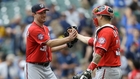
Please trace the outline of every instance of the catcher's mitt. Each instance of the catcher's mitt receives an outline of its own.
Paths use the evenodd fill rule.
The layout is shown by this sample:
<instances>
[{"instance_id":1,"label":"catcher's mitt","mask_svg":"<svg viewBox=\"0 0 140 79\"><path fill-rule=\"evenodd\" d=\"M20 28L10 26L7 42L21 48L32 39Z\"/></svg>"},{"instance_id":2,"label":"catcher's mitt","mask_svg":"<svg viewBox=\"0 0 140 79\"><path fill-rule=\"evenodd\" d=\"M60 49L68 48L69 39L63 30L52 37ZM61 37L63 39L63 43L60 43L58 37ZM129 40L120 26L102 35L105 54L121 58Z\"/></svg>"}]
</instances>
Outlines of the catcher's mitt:
<instances>
[{"instance_id":1,"label":"catcher's mitt","mask_svg":"<svg viewBox=\"0 0 140 79\"><path fill-rule=\"evenodd\" d=\"M86 70L86 71L81 74L78 74L74 76L73 75L73 79L92 79L91 72Z\"/></svg>"},{"instance_id":2,"label":"catcher's mitt","mask_svg":"<svg viewBox=\"0 0 140 79\"><path fill-rule=\"evenodd\" d=\"M68 43L67 42L67 46L70 48L73 47L73 46L78 40L76 37L74 40ZM69 26L65 32L64 31L64 35L65 37L69 36L68 29L72 29L72 27L75 28L78 32L78 28L75 26L71 26L70 28Z\"/></svg>"}]
</instances>

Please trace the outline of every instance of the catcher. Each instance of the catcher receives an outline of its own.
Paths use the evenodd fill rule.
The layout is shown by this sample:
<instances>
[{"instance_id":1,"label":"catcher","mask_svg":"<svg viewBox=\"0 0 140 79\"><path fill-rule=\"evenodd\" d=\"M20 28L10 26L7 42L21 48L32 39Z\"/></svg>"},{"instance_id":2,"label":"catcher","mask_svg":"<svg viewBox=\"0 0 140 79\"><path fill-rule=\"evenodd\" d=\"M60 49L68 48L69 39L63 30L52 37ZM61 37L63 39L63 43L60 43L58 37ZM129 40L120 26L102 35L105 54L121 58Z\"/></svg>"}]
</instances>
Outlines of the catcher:
<instances>
[{"instance_id":1,"label":"catcher","mask_svg":"<svg viewBox=\"0 0 140 79\"><path fill-rule=\"evenodd\" d=\"M95 32L95 36L94 38L90 37L82 36L84 35L77 34L77 39L85 43L94 47L93 50L94 50L92 62L89 65L86 71L79 75L79 74L73 77L73 79L92 79L92 75L91 77L92 72L96 67L97 69L96 74L94 79L120 79L121 77L121 73L120 64L121 66L120 57L120 40L117 28L113 25L111 25L111 21L113 17L113 9L111 7L104 5L103 6L99 6L93 9L92 12L95 17L94 16L93 21L95 25L97 28Z\"/></svg>"}]
</instances>

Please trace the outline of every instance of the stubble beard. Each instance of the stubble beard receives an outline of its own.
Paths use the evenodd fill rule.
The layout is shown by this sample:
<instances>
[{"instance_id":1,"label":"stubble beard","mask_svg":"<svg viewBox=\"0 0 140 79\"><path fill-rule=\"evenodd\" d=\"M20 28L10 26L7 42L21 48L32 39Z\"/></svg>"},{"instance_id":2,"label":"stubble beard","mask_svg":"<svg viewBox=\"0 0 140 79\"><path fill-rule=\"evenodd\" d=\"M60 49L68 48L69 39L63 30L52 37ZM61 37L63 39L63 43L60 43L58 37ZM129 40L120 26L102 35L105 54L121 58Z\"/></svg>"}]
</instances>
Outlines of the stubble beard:
<instances>
[{"instance_id":1,"label":"stubble beard","mask_svg":"<svg viewBox=\"0 0 140 79\"><path fill-rule=\"evenodd\" d=\"M38 19L38 22L42 24L46 23L45 22L44 20Z\"/></svg>"}]
</instances>

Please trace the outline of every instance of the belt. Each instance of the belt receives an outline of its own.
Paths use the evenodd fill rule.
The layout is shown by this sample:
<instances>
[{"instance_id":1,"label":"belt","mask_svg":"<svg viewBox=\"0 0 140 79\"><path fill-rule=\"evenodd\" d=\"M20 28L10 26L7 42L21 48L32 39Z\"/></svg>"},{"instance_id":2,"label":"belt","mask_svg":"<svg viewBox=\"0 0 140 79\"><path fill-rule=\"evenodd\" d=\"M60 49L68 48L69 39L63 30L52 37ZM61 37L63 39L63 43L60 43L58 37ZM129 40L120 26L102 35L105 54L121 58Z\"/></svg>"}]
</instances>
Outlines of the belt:
<instances>
[{"instance_id":1,"label":"belt","mask_svg":"<svg viewBox=\"0 0 140 79\"><path fill-rule=\"evenodd\" d=\"M121 67L119 66L102 66L102 67L100 66L96 68L98 69L96 70L101 69L105 67L108 68L110 68Z\"/></svg>"},{"instance_id":2,"label":"belt","mask_svg":"<svg viewBox=\"0 0 140 79\"><path fill-rule=\"evenodd\" d=\"M30 63L43 66L46 67L48 66L50 62L39 63L35 63L31 62Z\"/></svg>"}]
</instances>

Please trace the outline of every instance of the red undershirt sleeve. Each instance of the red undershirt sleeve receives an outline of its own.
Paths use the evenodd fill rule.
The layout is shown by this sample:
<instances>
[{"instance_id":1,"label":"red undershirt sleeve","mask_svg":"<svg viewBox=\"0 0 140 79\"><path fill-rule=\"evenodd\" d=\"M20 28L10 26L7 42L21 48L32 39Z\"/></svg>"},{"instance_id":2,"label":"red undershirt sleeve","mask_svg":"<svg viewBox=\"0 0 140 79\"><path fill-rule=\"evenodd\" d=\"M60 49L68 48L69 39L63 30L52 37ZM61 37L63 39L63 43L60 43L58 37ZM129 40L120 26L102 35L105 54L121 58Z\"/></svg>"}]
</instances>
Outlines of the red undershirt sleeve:
<instances>
[{"instance_id":1,"label":"red undershirt sleeve","mask_svg":"<svg viewBox=\"0 0 140 79\"><path fill-rule=\"evenodd\" d=\"M88 41L88 45L93 46L94 38L90 38Z\"/></svg>"}]
</instances>

